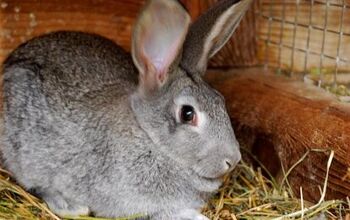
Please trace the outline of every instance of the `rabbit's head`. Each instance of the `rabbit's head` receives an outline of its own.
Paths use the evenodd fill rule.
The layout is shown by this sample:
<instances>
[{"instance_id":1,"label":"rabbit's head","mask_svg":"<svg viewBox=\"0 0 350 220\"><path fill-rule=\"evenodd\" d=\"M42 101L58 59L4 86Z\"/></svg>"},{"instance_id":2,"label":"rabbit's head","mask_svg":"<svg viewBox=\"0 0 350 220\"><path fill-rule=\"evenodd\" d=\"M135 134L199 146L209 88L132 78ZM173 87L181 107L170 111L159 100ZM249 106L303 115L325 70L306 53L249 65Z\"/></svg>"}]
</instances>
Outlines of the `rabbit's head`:
<instances>
[{"instance_id":1,"label":"rabbit's head","mask_svg":"<svg viewBox=\"0 0 350 220\"><path fill-rule=\"evenodd\" d=\"M215 179L221 176L233 168L241 158L239 146L230 123L230 119L227 113L223 96L205 83L201 78L206 71L208 59L214 55L225 43L231 35L248 7L251 0L222 0L191 25L189 15L176 0L152 0L147 3L137 21L134 29L132 47L133 60L139 72L139 81L138 90L132 95L131 100L133 110L141 128L146 132L154 143L155 149L180 163L184 169L190 169L203 178Z\"/></svg>"}]
</instances>

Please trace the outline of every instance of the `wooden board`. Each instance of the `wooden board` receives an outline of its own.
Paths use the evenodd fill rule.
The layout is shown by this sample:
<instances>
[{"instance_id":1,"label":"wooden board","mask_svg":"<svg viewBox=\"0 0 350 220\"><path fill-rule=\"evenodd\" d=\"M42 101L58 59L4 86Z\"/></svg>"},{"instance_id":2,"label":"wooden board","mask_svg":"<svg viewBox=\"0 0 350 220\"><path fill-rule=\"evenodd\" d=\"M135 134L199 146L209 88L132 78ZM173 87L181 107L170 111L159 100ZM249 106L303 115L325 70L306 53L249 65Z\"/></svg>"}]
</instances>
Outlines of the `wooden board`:
<instances>
[{"instance_id":1,"label":"wooden board","mask_svg":"<svg viewBox=\"0 0 350 220\"><path fill-rule=\"evenodd\" d=\"M54 31L61 30L72 30L98 33L117 42L126 49L129 48L132 25L140 7L143 5L143 1L135 0L125 0L121 1L107 0L100 1L88 0L76 0L72 1L50 0L41 1L33 0L0 0L0 59L2 61L6 57L8 53L20 44L35 36Z\"/></svg>"},{"instance_id":2,"label":"wooden board","mask_svg":"<svg viewBox=\"0 0 350 220\"><path fill-rule=\"evenodd\" d=\"M253 69L237 69L229 71L211 71L207 76L208 82L216 88L225 96L228 110L233 122L238 138L261 158L266 166L279 169L281 161L286 171L296 163L308 149L331 149L335 151L335 156L330 171L327 195L327 199L336 198L344 199L350 195L350 178L346 177L350 164L350 105L339 103L334 96L314 86L308 86L303 83L291 80L282 76L277 76L260 68ZM318 186L322 186L326 174L326 165L328 158L328 153L317 153L313 152L290 174L289 181L298 195L300 185L304 191L304 198L314 201L319 200L320 194ZM281 169L271 171L276 174L280 173ZM266 150L260 150L263 146Z\"/></svg>"},{"instance_id":3,"label":"wooden board","mask_svg":"<svg viewBox=\"0 0 350 220\"><path fill-rule=\"evenodd\" d=\"M145 0L76 0L72 1L68 0L0 0L0 63L4 60L7 55L16 47L20 44L35 36L54 31L61 30L72 30L97 33L110 39L121 45L125 50L130 50L130 37L132 30L132 26L138 13ZM258 63L257 56L257 51L255 41L255 28L254 11L250 10L247 17L243 20L242 25L238 30L235 35L221 52L217 56L213 58L211 64L216 67L239 66L254 65ZM197 17L217 0L182 0L185 6L193 17Z\"/></svg>"}]
</instances>

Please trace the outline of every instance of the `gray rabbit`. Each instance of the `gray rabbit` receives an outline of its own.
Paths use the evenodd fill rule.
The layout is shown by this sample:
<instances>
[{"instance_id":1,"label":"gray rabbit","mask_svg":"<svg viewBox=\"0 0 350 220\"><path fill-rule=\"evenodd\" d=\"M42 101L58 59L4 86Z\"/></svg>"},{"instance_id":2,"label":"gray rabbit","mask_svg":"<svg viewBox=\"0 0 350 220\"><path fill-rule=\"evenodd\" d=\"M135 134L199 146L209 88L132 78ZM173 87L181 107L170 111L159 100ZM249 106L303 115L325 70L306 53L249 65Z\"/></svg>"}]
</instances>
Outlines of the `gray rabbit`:
<instances>
[{"instance_id":1,"label":"gray rabbit","mask_svg":"<svg viewBox=\"0 0 350 220\"><path fill-rule=\"evenodd\" d=\"M201 220L208 219L199 212L206 200L221 184L220 177L233 169L241 157L238 145L227 114L223 97L205 83L201 77L205 73L208 61L225 43L230 37L252 0L222 0L190 26L190 18L184 8L175 0L151 0L146 3L136 23L133 34L131 56L111 41L96 35L77 32L57 32L34 38L18 47L4 62L4 142L1 146L6 168L10 170L21 185L42 198L53 212L61 216L85 215L91 212L97 216L114 217L138 214L148 216L152 219L192 219Z\"/></svg>"}]
</instances>

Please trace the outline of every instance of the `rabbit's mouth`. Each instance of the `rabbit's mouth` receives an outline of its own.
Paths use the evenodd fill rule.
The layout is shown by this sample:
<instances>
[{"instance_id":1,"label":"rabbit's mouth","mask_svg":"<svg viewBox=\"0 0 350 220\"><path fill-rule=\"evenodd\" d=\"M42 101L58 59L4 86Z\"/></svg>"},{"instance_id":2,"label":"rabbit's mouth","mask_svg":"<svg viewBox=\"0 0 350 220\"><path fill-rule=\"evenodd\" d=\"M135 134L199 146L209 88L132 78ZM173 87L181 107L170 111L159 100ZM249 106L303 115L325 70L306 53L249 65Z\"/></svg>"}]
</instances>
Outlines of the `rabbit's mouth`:
<instances>
[{"instance_id":1,"label":"rabbit's mouth","mask_svg":"<svg viewBox=\"0 0 350 220\"><path fill-rule=\"evenodd\" d=\"M223 183L222 178L210 178L196 174L197 178L195 178L194 184L197 189L202 192L206 192L211 193L219 189L219 188L222 184Z\"/></svg>"},{"instance_id":2,"label":"rabbit's mouth","mask_svg":"<svg viewBox=\"0 0 350 220\"><path fill-rule=\"evenodd\" d=\"M223 176L219 177L210 177L199 175L198 174L199 177L205 180L210 181L223 181Z\"/></svg>"},{"instance_id":3,"label":"rabbit's mouth","mask_svg":"<svg viewBox=\"0 0 350 220\"><path fill-rule=\"evenodd\" d=\"M197 186L198 184L200 185L196 187L199 187L201 191L212 192L216 190L221 186L223 181L223 177L209 177L201 174L193 170L192 171L192 176L196 176L197 177L192 180L195 180Z\"/></svg>"},{"instance_id":4,"label":"rabbit's mouth","mask_svg":"<svg viewBox=\"0 0 350 220\"><path fill-rule=\"evenodd\" d=\"M201 169L197 170L196 168L192 168L192 172L200 178L209 181L223 181L224 177L225 177L226 173L213 172L214 171L208 172L203 171L203 169Z\"/></svg>"},{"instance_id":5,"label":"rabbit's mouth","mask_svg":"<svg viewBox=\"0 0 350 220\"><path fill-rule=\"evenodd\" d=\"M224 176L226 175L223 175L219 177L210 177L198 175L201 179L203 179L207 181L215 182L220 181L220 182L224 181Z\"/></svg>"}]
</instances>

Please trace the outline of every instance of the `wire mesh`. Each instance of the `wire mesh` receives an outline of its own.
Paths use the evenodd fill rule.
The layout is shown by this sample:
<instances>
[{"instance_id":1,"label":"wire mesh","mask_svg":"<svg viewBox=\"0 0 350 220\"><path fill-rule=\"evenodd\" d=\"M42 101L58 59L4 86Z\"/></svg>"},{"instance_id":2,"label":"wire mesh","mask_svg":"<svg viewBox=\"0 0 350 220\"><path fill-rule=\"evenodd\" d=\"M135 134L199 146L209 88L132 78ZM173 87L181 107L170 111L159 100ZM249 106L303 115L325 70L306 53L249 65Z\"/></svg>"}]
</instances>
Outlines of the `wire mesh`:
<instances>
[{"instance_id":1,"label":"wire mesh","mask_svg":"<svg viewBox=\"0 0 350 220\"><path fill-rule=\"evenodd\" d=\"M322 87L335 87L348 83L350 86L350 0L259 0L257 9L255 13L259 17L260 25L258 32L257 40L260 46L264 48L259 56L264 63L265 67L276 69L278 73L286 73L291 76L298 77L305 80L315 80L315 84Z\"/></svg>"}]
</instances>

